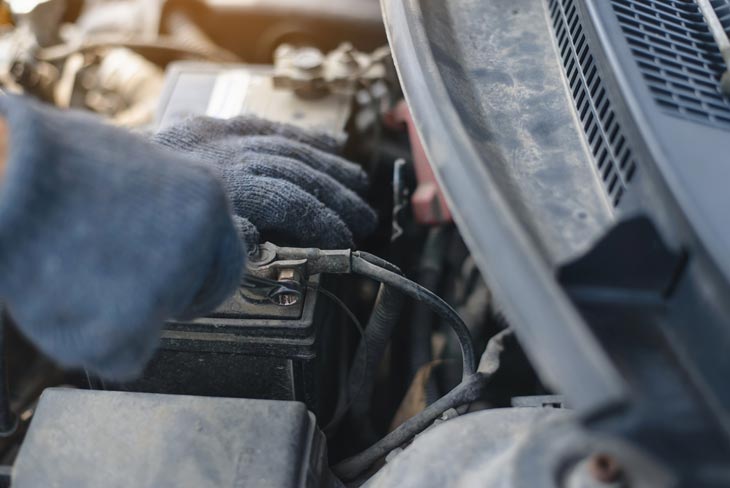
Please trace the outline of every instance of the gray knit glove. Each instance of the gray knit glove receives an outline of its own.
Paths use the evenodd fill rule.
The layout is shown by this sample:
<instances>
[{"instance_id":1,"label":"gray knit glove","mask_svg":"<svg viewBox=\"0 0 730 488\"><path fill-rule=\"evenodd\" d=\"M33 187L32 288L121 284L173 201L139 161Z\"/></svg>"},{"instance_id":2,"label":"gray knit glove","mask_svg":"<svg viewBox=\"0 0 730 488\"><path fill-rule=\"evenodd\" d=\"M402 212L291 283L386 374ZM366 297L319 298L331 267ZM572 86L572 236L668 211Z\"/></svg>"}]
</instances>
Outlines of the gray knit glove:
<instances>
[{"instance_id":1,"label":"gray knit glove","mask_svg":"<svg viewBox=\"0 0 730 488\"><path fill-rule=\"evenodd\" d=\"M326 248L348 248L353 246L355 240L366 236L375 229L377 221L375 213L361 197L367 186L367 176L360 167L335 155L339 143L327 135L310 133L292 126L268 121L252 116L243 116L227 120L199 117L187 120L155 135L153 140L169 148L188 154L197 160L210 165L222 180L230 199L245 241L251 251L262 240L274 241L278 244Z\"/></svg>"},{"instance_id":2,"label":"gray knit glove","mask_svg":"<svg viewBox=\"0 0 730 488\"><path fill-rule=\"evenodd\" d=\"M86 368L109 379L124 379L136 375L153 352L164 320L201 315L215 308L239 285L244 253L230 214L227 199L218 179L206 167L123 130L105 125L100 119L81 113L61 112L20 97L1 96L0 112L7 120L10 132L9 157L0 188L0 299L5 301L20 330L46 354L65 366Z\"/></svg>"}]
</instances>

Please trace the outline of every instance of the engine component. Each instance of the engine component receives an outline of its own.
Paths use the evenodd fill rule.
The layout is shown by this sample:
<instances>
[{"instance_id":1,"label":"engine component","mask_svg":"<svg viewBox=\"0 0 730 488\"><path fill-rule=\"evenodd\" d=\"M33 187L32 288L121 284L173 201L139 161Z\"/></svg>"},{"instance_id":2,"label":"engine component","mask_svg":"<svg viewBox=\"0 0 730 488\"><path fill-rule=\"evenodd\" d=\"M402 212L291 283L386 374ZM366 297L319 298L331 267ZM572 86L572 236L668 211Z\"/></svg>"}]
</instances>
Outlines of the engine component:
<instances>
[{"instance_id":1,"label":"engine component","mask_svg":"<svg viewBox=\"0 0 730 488\"><path fill-rule=\"evenodd\" d=\"M203 114L219 118L229 118L246 113L251 113L270 120L289 123L302 127L322 130L336 134L342 134L351 113L352 94L334 93L310 101L297 96L289 89L275 89L272 79L274 69L270 66L234 65L224 67L211 63L180 62L169 65L158 111L158 126L163 129L188 116Z\"/></svg>"},{"instance_id":2,"label":"engine component","mask_svg":"<svg viewBox=\"0 0 730 488\"><path fill-rule=\"evenodd\" d=\"M390 51L387 46L380 48L369 54L356 51L350 43L344 43L335 50L325 55L317 49L310 47L298 48L285 44L276 49L274 60L274 86L278 88L290 89L303 98L319 98L331 93L354 94L360 84L368 85L385 78L387 74L386 60L390 59Z\"/></svg>"},{"instance_id":3,"label":"engine component","mask_svg":"<svg viewBox=\"0 0 730 488\"><path fill-rule=\"evenodd\" d=\"M398 268L389 262L365 252L347 250L323 250L312 248L296 248L278 247L268 242L260 246L259 253L249 261L249 273L262 278L271 278L271 274L285 266L301 270L302 274L314 275L319 273L338 274L355 274L366 277L387 285L413 299L425 303L451 327L458 339L462 354L462 375L464 379L473 375L477 369L475 353L471 337L467 327L453 308L432 292L403 276Z\"/></svg>"},{"instance_id":4,"label":"engine component","mask_svg":"<svg viewBox=\"0 0 730 488\"><path fill-rule=\"evenodd\" d=\"M349 393L351 398L362 401L358 394L369 389L367 375L361 374L368 366L372 367L387 343L385 336L391 332L400 306L399 300L395 300L394 294L401 293L427 305L452 328L460 344L462 356L462 382L451 392L362 453L338 465L338 472L347 479L353 478L389 450L403 443L419 432L447 409L474 401L480 397L487 382L498 366L503 337L508 331L494 338L482 359L483 365L478 372L473 344L468 328L453 309L441 299L428 290L404 277L398 268L390 263L368 253L345 250L328 250L277 247L269 242L259 246L259 253L249 259L248 272L255 282L277 283L272 280L286 270L288 276L310 276L322 273L335 274L357 274L382 283L381 293L369 325L375 332L372 336L364 337L359 348L350 381ZM300 288L279 281L279 287L268 286L263 294L269 298L288 294L291 300L298 296ZM281 286L290 287L288 293L280 291ZM335 411L335 419L342 412Z\"/></svg>"},{"instance_id":5,"label":"engine component","mask_svg":"<svg viewBox=\"0 0 730 488\"><path fill-rule=\"evenodd\" d=\"M404 300L403 295L396 289L388 285L381 284L372 312L360 343L355 354L352 367L349 375L348 394L351 401L351 413L362 437L368 437L371 431L370 416L371 397L374 389L376 372L400 316Z\"/></svg>"},{"instance_id":6,"label":"engine component","mask_svg":"<svg viewBox=\"0 0 730 488\"><path fill-rule=\"evenodd\" d=\"M138 391L221 396L303 400L324 422L332 411L338 388L334 385L338 352L339 332L332 324L335 316L329 302L320 300L313 290L321 284L317 272L275 258L275 253L271 260L252 258L249 271L259 282L249 277L246 287L209 317L185 324L169 323L163 334L161 350L149 365L143 379L122 388ZM269 66L232 65L224 67L211 63L180 62L169 66L158 112L158 126L164 128L190 115L206 114L217 118L229 118L244 113L252 113L268 119L326 131L345 138L344 130L351 113L353 93L333 92L315 100L303 99L289 89L276 89L273 82L273 68Z\"/></svg>"},{"instance_id":7,"label":"engine component","mask_svg":"<svg viewBox=\"0 0 730 488\"><path fill-rule=\"evenodd\" d=\"M33 35L34 39L38 46L49 46L59 41L59 30L66 5L64 0L46 0L22 1L12 0L9 3L17 24L29 28Z\"/></svg>"},{"instance_id":8,"label":"engine component","mask_svg":"<svg viewBox=\"0 0 730 488\"><path fill-rule=\"evenodd\" d=\"M417 187L411 198L411 203L415 219L418 223L426 225L437 225L451 223L453 219L443 192L439 186L430 164L416 127L407 105L405 101L401 101L387 115L387 120L391 125L404 124L408 132L414 161L414 167L418 183Z\"/></svg>"},{"instance_id":9,"label":"engine component","mask_svg":"<svg viewBox=\"0 0 730 488\"><path fill-rule=\"evenodd\" d=\"M417 438L405 449L394 451L388 458L387 465L363 486L374 488L393 486L426 488L448 486L530 487L541 488L575 487L588 488L660 487L675 486L669 478L661 474L655 462L624 443L587 432L580 424L575 413L562 409L534 407L493 409L472 413L439 423ZM645 471L639 475L632 475L626 472L624 463L627 458L643 465Z\"/></svg>"},{"instance_id":10,"label":"engine component","mask_svg":"<svg viewBox=\"0 0 730 488\"><path fill-rule=\"evenodd\" d=\"M116 124L135 127L144 125L153 121L158 98L163 82L163 70L127 48L100 48L85 54L75 53L66 58L59 78L55 84L53 97L55 104L61 107L83 107L107 116Z\"/></svg>"},{"instance_id":11,"label":"engine component","mask_svg":"<svg viewBox=\"0 0 730 488\"><path fill-rule=\"evenodd\" d=\"M320 284L320 277L316 276L306 280L291 268L283 268L276 274L287 291L297 285L298 294L274 294L267 292L264 296L244 287L209 316L186 323L170 322L164 327L160 348L139 380L120 386L123 390L141 392L302 401L323 420L331 413L337 392L335 381L339 335L339 329L334 322L336 312L327 301L319 300L316 290Z\"/></svg>"},{"instance_id":12,"label":"engine component","mask_svg":"<svg viewBox=\"0 0 730 488\"><path fill-rule=\"evenodd\" d=\"M459 417L435 426L417 438L411 445L400 451L395 451L388 458L388 463L366 486L377 488L391 486L424 488L450 486L551 486L539 484L543 480L537 477L528 484L515 484L508 482L512 476L519 477L521 473L515 473L509 470L515 465L513 450L528 438L531 432L565 419L569 414L564 411L536 408L512 408L487 410Z\"/></svg>"},{"instance_id":13,"label":"engine component","mask_svg":"<svg viewBox=\"0 0 730 488\"><path fill-rule=\"evenodd\" d=\"M424 430L435 420L448 410L473 402L480 398L493 375L498 371L505 346L504 342L512 333L511 329L506 329L492 338L480 360L478 371L464 369L464 378L460 384L447 394L413 417L404 422L385 437L362 452L337 464L333 469L336 474L342 478L349 480L354 479L381 457L402 445Z\"/></svg>"},{"instance_id":14,"label":"engine component","mask_svg":"<svg viewBox=\"0 0 730 488\"><path fill-rule=\"evenodd\" d=\"M47 486L88 487L221 487L244 486L296 487L327 486L325 437L316 429L314 417L302 403L274 401L56 389L48 389L42 395L34 419L13 469L12 486L22 488Z\"/></svg>"}]
</instances>

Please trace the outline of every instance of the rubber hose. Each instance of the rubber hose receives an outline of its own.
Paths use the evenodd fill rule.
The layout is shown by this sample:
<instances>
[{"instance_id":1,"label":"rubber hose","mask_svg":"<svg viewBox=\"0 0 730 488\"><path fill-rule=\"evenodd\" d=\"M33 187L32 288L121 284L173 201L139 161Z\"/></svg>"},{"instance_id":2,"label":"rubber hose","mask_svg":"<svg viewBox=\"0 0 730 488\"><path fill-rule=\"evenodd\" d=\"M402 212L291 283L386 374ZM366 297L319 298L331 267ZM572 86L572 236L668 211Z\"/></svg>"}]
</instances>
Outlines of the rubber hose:
<instances>
[{"instance_id":1,"label":"rubber hose","mask_svg":"<svg viewBox=\"0 0 730 488\"><path fill-rule=\"evenodd\" d=\"M411 335L410 378L414 378L421 367L432 361L432 336L434 324L434 313L425 303L420 302L415 304L413 312ZM435 292L443 274L444 249L447 241L448 229L444 227L435 227L429 230L420 261L418 282L426 289ZM429 389L433 389L433 381L429 381Z\"/></svg>"},{"instance_id":2,"label":"rubber hose","mask_svg":"<svg viewBox=\"0 0 730 488\"><path fill-rule=\"evenodd\" d=\"M377 370L401 313L404 300L403 294L389 285L381 284L374 307L355 355L349 377L348 389L351 402L351 412L356 425L363 426L364 430L370 430L369 414Z\"/></svg>"}]
</instances>

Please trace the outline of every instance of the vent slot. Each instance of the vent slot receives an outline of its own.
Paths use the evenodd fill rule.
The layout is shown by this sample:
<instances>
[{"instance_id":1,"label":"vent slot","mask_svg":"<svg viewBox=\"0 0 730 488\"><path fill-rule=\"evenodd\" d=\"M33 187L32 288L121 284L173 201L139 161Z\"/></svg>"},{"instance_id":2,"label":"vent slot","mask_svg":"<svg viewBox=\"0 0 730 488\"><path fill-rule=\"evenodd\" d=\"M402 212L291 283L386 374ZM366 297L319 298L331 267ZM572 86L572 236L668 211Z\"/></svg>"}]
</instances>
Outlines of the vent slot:
<instances>
[{"instance_id":1,"label":"vent slot","mask_svg":"<svg viewBox=\"0 0 730 488\"><path fill-rule=\"evenodd\" d=\"M599 73L582 27L574 0L548 0L548 4L558 48L567 80L586 139L592 153L607 196L614 206L619 206L636 171L636 163L621 127L617 120L607 93Z\"/></svg>"},{"instance_id":2,"label":"vent slot","mask_svg":"<svg viewBox=\"0 0 730 488\"><path fill-rule=\"evenodd\" d=\"M694 0L611 0L612 6L628 43L646 82L657 104L666 112L676 116L726 129L730 128L730 101L721 93L719 85L720 79L726 68L723 59L701 12ZM712 0L713 6L726 30L730 30L730 3L726 0Z\"/></svg>"}]
</instances>

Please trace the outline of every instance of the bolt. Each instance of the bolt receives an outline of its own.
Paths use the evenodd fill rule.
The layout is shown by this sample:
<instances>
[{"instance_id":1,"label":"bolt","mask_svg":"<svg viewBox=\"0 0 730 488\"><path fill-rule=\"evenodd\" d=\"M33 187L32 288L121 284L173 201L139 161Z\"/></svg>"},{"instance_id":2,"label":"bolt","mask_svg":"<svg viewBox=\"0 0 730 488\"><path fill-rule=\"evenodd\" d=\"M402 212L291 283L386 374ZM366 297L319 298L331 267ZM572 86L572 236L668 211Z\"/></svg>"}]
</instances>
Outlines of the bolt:
<instances>
[{"instance_id":1,"label":"bolt","mask_svg":"<svg viewBox=\"0 0 730 488\"><path fill-rule=\"evenodd\" d=\"M280 269L277 279L277 281L283 284L298 284L299 280L299 273L293 268ZM300 295L296 293L279 293L274 297L277 304L281 306L291 306L297 304L300 299Z\"/></svg>"}]
</instances>

